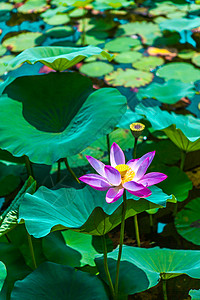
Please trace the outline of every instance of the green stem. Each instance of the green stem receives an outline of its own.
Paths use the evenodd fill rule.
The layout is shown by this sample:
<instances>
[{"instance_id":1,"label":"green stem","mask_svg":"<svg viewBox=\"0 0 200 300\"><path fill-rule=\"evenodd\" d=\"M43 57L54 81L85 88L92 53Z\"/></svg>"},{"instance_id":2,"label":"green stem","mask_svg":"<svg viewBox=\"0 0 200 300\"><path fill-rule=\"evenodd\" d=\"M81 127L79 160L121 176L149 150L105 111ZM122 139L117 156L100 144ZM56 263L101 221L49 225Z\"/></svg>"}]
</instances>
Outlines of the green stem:
<instances>
[{"instance_id":1,"label":"green stem","mask_svg":"<svg viewBox=\"0 0 200 300\"><path fill-rule=\"evenodd\" d=\"M137 151L136 153L137 149L137 144L138 138L135 138L133 151L132 156L133 154L133 159L137 158L136 157Z\"/></svg>"},{"instance_id":2,"label":"green stem","mask_svg":"<svg viewBox=\"0 0 200 300\"><path fill-rule=\"evenodd\" d=\"M150 227L153 228L153 215L151 214L149 214Z\"/></svg>"},{"instance_id":3,"label":"green stem","mask_svg":"<svg viewBox=\"0 0 200 300\"><path fill-rule=\"evenodd\" d=\"M164 279L162 279L162 283L163 293L164 300L168 300L167 293L167 289L166 282L168 282Z\"/></svg>"},{"instance_id":4,"label":"green stem","mask_svg":"<svg viewBox=\"0 0 200 300\"><path fill-rule=\"evenodd\" d=\"M104 251L104 268L106 275L109 285L110 289L113 299L114 299L115 296L114 289L112 281L109 270L108 266L107 255L107 249L105 235L102 235L103 253Z\"/></svg>"},{"instance_id":5,"label":"green stem","mask_svg":"<svg viewBox=\"0 0 200 300\"><path fill-rule=\"evenodd\" d=\"M32 176L34 178L33 172L32 165L28 157L29 156L25 156L25 163L27 171L28 176Z\"/></svg>"},{"instance_id":6,"label":"green stem","mask_svg":"<svg viewBox=\"0 0 200 300\"><path fill-rule=\"evenodd\" d=\"M109 134L107 134L106 137L107 145L108 159L109 165L110 163L110 143Z\"/></svg>"},{"instance_id":7,"label":"green stem","mask_svg":"<svg viewBox=\"0 0 200 300\"><path fill-rule=\"evenodd\" d=\"M70 167L68 163L68 162L67 158L64 158L64 162L66 166L67 169L73 177L79 184L80 182L79 180L73 171Z\"/></svg>"},{"instance_id":8,"label":"green stem","mask_svg":"<svg viewBox=\"0 0 200 300\"><path fill-rule=\"evenodd\" d=\"M34 269L37 269L37 266L35 257L34 250L31 237L27 231L27 233L28 241L30 253L31 256Z\"/></svg>"},{"instance_id":9,"label":"green stem","mask_svg":"<svg viewBox=\"0 0 200 300\"><path fill-rule=\"evenodd\" d=\"M186 152L185 151L181 151L181 156L180 169L183 170L184 169L184 165L186 156Z\"/></svg>"},{"instance_id":10,"label":"green stem","mask_svg":"<svg viewBox=\"0 0 200 300\"><path fill-rule=\"evenodd\" d=\"M121 223L120 236L120 240L118 256L116 272L115 289L115 295L117 298L118 292L119 279L120 263L122 253L122 249L124 238L125 220L127 205L126 192L124 192L123 195L123 200L122 217Z\"/></svg>"},{"instance_id":11,"label":"green stem","mask_svg":"<svg viewBox=\"0 0 200 300\"><path fill-rule=\"evenodd\" d=\"M59 159L57 163L58 164L57 175L57 184L60 180L60 176L61 166L61 162Z\"/></svg>"},{"instance_id":12,"label":"green stem","mask_svg":"<svg viewBox=\"0 0 200 300\"><path fill-rule=\"evenodd\" d=\"M84 46L85 46L85 36L86 22L85 18L83 18L82 21L82 28L81 41L81 45Z\"/></svg>"},{"instance_id":13,"label":"green stem","mask_svg":"<svg viewBox=\"0 0 200 300\"><path fill-rule=\"evenodd\" d=\"M139 228L138 223L137 215L138 214L134 215L135 232L136 238L136 239L138 247L142 246L141 245L139 232Z\"/></svg>"}]
</instances>

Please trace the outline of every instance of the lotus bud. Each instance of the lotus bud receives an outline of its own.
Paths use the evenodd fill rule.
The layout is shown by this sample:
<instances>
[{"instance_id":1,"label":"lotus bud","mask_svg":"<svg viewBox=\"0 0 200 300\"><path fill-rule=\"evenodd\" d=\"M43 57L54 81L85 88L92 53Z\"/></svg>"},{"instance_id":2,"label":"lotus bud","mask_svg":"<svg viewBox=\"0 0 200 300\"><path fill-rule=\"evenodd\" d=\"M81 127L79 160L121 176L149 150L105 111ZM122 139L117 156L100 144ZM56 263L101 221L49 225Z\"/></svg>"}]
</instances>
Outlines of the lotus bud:
<instances>
[{"instance_id":1,"label":"lotus bud","mask_svg":"<svg viewBox=\"0 0 200 300\"><path fill-rule=\"evenodd\" d=\"M136 123L132 123L130 126L130 129L132 134L134 138L137 138L141 135L145 128L145 125L141 123L137 122Z\"/></svg>"}]
</instances>

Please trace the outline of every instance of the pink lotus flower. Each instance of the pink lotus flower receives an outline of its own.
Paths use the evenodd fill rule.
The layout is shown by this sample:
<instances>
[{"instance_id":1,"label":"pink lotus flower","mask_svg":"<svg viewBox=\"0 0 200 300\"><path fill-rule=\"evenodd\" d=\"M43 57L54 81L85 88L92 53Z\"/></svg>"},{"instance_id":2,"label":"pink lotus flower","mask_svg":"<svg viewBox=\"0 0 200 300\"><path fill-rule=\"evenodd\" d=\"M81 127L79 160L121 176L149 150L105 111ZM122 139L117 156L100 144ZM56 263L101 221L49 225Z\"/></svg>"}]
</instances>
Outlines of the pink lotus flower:
<instances>
[{"instance_id":1,"label":"pink lotus flower","mask_svg":"<svg viewBox=\"0 0 200 300\"><path fill-rule=\"evenodd\" d=\"M133 159L129 161L125 165L125 157L123 152L119 146L115 143L113 143L111 148L110 155L110 159L111 165L106 165L100 161L90 156L85 156L91 165L97 172L99 174L87 174L78 178L80 180L94 188L94 189L103 191L108 190L106 197L106 203L112 203L118 200L122 196L125 188L129 193L141 198L145 198L151 195L151 191L147 187L158 183L166 179L167 177L165 174L156 172L145 174L155 155L155 151L147 153L138 159Z\"/></svg>"}]
</instances>

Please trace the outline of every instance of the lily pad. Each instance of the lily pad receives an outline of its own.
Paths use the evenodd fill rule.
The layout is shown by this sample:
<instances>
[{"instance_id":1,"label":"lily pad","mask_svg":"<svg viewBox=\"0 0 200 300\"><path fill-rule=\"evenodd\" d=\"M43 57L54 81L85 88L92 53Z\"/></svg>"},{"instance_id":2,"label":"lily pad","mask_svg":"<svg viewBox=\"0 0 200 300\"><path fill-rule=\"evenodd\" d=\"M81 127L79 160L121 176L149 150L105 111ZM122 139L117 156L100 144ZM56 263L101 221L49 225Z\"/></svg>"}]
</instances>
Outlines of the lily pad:
<instances>
[{"instance_id":1,"label":"lily pad","mask_svg":"<svg viewBox=\"0 0 200 300\"><path fill-rule=\"evenodd\" d=\"M2 131L1 138L1 148L7 150L17 157L21 156L25 154L34 162L50 165L59 159L77 154L98 138L110 132L115 127L126 110L126 98L120 94L117 90L110 88L105 88L93 91L92 86L92 82L87 78L77 73L50 73L46 75L34 76L20 77L13 81L5 90L6 94L1 97L0 106L1 106L0 113L2 120L0 127ZM15 111L14 115L8 112ZM57 96L55 102L55 94Z\"/></svg>"},{"instance_id":2,"label":"lily pad","mask_svg":"<svg viewBox=\"0 0 200 300\"><path fill-rule=\"evenodd\" d=\"M0 76L6 74L4 73L10 70L10 69L6 67L5 63L6 63L15 57L14 55L6 55L0 58Z\"/></svg>"},{"instance_id":3,"label":"lily pad","mask_svg":"<svg viewBox=\"0 0 200 300\"><path fill-rule=\"evenodd\" d=\"M70 19L70 18L67 14L61 13L59 13L53 16L48 18L44 18L43 21L48 24L51 25L61 25L69 23Z\"/></svg>"},{"instance_id":4,"label":"lily pad","mask_svg":"<svg viewBox=\"0 0 200 300\"><path fill-rule=\"evenodd\" d=\"M152 126L155 130L163 130L170 139L181 149L187 152L198 150L200 149L200 138L199 136L200 120L196 118L191 115L178 115L174 113L168 113L167 111L163 111L158 107L146 107L141 104L135 108L136 113L143 115L151 122Z\"/></svg>"},{"instance_id":5,"label":"lily pad","mask_svg":"<svg viewBox=\"0 0 200 300\"><path fill-rule=\"evenodd\" d=\"M42 35L41 33L37 32L26 32L24 33L20 33L3 41L2 45L7 48L13 52L20 52L24 50L35 46L40 44L40 39L39 39Z\"/></svg>"},{"instance_id":6,"label":"lily pad","mask_svg":"<svg viewBox=\"0 0 200 300\"><path fill-rule=\"evenodd\" d=\"M0 45L0 56L1 56L5 54L7 50L4 46Z\"/></svg>"},{"instance_id":7,"label":"lily pad","mask_svg":"<svg viewBox=\"0 0 200 300\"><path fill-rule=\"evenodd\" d=\"M172 104L176 103L177 101L181 100L182 97L187 97L191 98L195 93L194 85L189 83L187 83L187 84L177 80L171 79L164 83L157 83L155 82L151 84L146 88L144 89L140 89L138 93L137 94L138 99L143 100L141 99L148 98L154 98L158 100L163 103Z\"/></svg>"},{"instance_id":8,"label":"lily pad","mask_svg":"<svg viewBox=\"0 0 200 300\"><path fill-rule=\"evenodd\" d=\"M85 188L78 190L71 188L62 188L58 190L50 190L45 187L40 187L34 195L26 194L23 202L20 207L19 218L24 220L29 234L37 238L45 236L52 230L67 229L72 229L76 231L87 233L94 235L102 235L108 232L121 223L122 204L122 199L121 199L109 205L105 200L105 192L95 190L86 186ZM126 217L127 218L148 209L165 206L168 199L173 199L173 197L165 194L159 188L155 187L151 187L152 193L147 200L135 197L133 198L138 200L132 200L132 195L128 193L128 199L127 203L128 207Z\"/></svg>"},{"instance_id":9,"label":"lily pad","mask_svg":"<svg viewBox=\"0 0 200 300\"><path fill-rule=\"evenodd\" d=\"M27 13L27 14L32 13L38 13L42 12L50 6L48 5L47 4L46 0L29 0L25 3L23 3L23 5L19 7L18 8L18 12L20 12L24 14Z\"/></svg>"},{"instance_id":10,"label":"lily pad","mask_svg":"<svg viewBox=\"0 0 200 300\"><path fill-rule=\"evenodd\" d=\"M109 60L112 60L112 55L104 51L100 48L92 46L82 47L56 47L49 46L45 47L40 47L28 49L17 56L10 62L6 65L13 68L21 65L21 64L26 62L30 64L34 64L40 62L49 67L57 71L63 71L71 67L86 58L95 55L101 55Z\"/></svg>"},{"instance_id":11,"label":"lily pad","mask_svg":"<svg viewBox=\"0 0 200 300\"><path fill-rule=\"evenodd\" d=\"M149 83L153 80L153 74L149 72L140 71L131 69L127 69L125 70L118 68L120 69L118 69L110 74L105 76L105 81L109 84L113 86L116 86L133 87L131 88L143 86Z\"/></svg>"},{"instance_id":12,"label":"lily pad","mask_svg":"<svg viewBox=\"0 0 200 300\"><path fill-rule=\"evenodd\" d=\"M135 39L130 37L118 37L111 41L110 41L104 45L105 49L112 52L122 52L130 50L130 48L132 48L141 45L141 43L139 39Z\"/></svg>"},{"instance_id":13,"label":"lily pad","mask_svg":"<svg viewBox=\"0 0 200 300\"><path fill-rule=\"evenodd\" d=\"M194 56L193 54L192 61L195 65L199 67L200 65L200 53L196 53Z\"/></svg>"},{"instance_id":14,"label":"lily pad","mask_svg":"<svg viewBox=\"0 0 200 300\"><path fill-rule=\"evenodd\" d=\"M160 57L153 56L149 56L147 57L142 57L138 60L135 62L133 62L132 66L137 69L145 71L151 71L155 69L155 68L164 64L164 60Z\"/></svg>"},{"instance_id":15,"label":"lily pad","mask_svg":"<svg viewBox=\"0 0 200 300\"><path fill-rule=\"evenodd\" d=\"M126 52L119 53L119 54L115 56L114 60L118 63L132 63L136 61L142 57L142 54L140 52L132 51L124 51Z\"/></svg>"},{"instance_id":16,"label":"lily pad","mask_svg":"<svg viewBox=\"0 0 200 300\"><path fill-rule=\"evenodd\" d=\"M191 300L199 300L200 298L200 290L190 290L189 292L189 296L191 296Z\"/></svg>"},{"instance_id":17,"label":"lily pad","mask_svg":"<svg viewBox=\"0 0 200 300\"><path fill-rule=\"evenodd\" d=\"M135 293L134 289L134 285L138 283L138 278L135 278L136 282L132 281L132 276L134 279L134 271L137 267L144 272L145 272L149 283L146 287L146 289L156 285L160 279L167 279L178 276L182 274L186 274L193 278L200 279L200 251L194 250L180 250L168 249L156 247L147 249L148 248L138 248L124 245L122 252L122 257L120 265L119 286L121 294L128 294ZM108 263L110 272L113 279L115 278L116 268L116 263L118 255L118 249L116 249L108 254ZM105 274L103 270L103 257L97 257L95 261L100 272L101 277L105 280Z\"/></svg>"},{"instance_id":18,"label":"lily pad","mask_svg":"<svg viewBox=\"0 0 200 300\"><path fill-rule=\"evenodd\" d=\"M167 20L159 24L161 30L168 30L180 32L184 30L190 30L200 26L200 18L198 17L194 18L177 18L179 19L174 18L170 20Z\"/></svg>"},{"instance_id":19,"label":"lily pad","mask_svg":"<svg viewBox=\"0 0 200 300\"><path fill-rule=\"evenodd\" d=\"M53 38L64 38L72 35L73 33L74 35L74 30L72 26L55 26L57 27L53 27L49 29L45 32L45 36Z\"/></svg>"},{"instance_id":20,"label":"lily pad","mask_svg":"<svg viewBox=\"0 0 200 300\"><path fill-rule=\"evenodd\" d=\"M0 261L0 292L2 288L6 277L7 275L6 267L5 267L4 263Z\"/></svg>"},{"instance_id":21,"label":"lily pad","mask_svg":"<svg viewBox=\"0 0 200 300\"><path fill-rule=\"evenodd\" d=\"M102 282L97 276L93 276L85 272L80 271L66 266L60 265L50 262L46 262L38 267L38 268L24 279L16 282L13 291L11 295L11 300L25 300L29 299L32 300L41 299L48 300L63 299L67 299L82 300L80 299L90 300L94 299L101 300L107 300L109 299L106 292Z\"/></svg>"},{"instance_id":22,"label":"lily pad","mask_svg":"<svg viewBox=\"0 0 200 300\"><path fill-rule=\"evenodd\" d=\"M192 65L188 63L180 62L176 62L174 63L170 63L165 65L159 69L158 70L156 73L156 75L161 77L165 79L165 80L174 79L179 80L185 83L192 83L198 80L200 80L200 70L196 68Z\"/></svg>"},{"instance_id":23,"label":"lily pad","mask_svg":"<svg viewBox=\"0 0 200 300\"><path fill-rule=\"evenodd\" d=\"M196 198L185 205L185 207L176 215L175 222L176 229L179 234L188 241L191 242L196 245L200 245L200 241L199 237L200 231L200 221L199 212L200 202L200 198Z\"/></svg>"},{"instance_id":24,"label":"lily pad","mask_svg":"<svg viewBox=\"0 0 200 300\"><path fill-rule=\"evenodd\" d=\"M85 64L80 68L80 72L87 75L87 76L94 77L100 77L105 75L113 71L113 69L114 69L112 65L104 62L99 61L97 62L93 62Z\"/></svg>"}]
</instances>

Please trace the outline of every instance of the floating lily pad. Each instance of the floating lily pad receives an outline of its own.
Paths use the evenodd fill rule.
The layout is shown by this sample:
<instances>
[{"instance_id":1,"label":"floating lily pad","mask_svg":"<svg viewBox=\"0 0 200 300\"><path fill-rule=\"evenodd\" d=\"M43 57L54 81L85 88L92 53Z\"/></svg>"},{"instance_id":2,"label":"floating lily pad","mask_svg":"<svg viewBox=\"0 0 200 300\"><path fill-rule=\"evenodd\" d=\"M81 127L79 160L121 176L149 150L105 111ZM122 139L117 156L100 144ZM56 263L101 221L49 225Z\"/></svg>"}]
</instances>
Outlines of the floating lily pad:
<instances>
[{"instance_id":1,"label":"floating lily pad","mask_svg":"<svg viewBox=\"0 0 200 300\"><path fill-rule=\"evenodd\" d=\"M138 99L150 98L154 98L158 100L163 103L172 104L176 103L177 101L181 100L182 97L187 97L191 98L195 93L194 85L189 83L187 83L187 84L177 80L172 79L162 84L155 82L151 84L146 88L144 89L140 89L138 93L137 94Z\"/></svg>"},{"instance_id":2,"label":"floating lily pad","mask_svg":"<svg viewBox=\"0 0 200 300\"><path fill-rule=\"evenodd\" d=\"M14 55L6 55L0 58L0 76L3 75L4 75L4 73L10 70L9 67L8 69L4 63L6 63L15 57Z\"/></svg>"},{"instance_id":3,"label":"floating lily pad","mask_svg":"<svg viewBox=\"0 0 200 300\"><path fill-rule=\"evenodd\" d=\"M200 80L200 70L196 68L192 65L188 63L174 62L176 63L172 63L165 65L159 69L156 73L156 75L162 77L166 79L166 80L173 79L179 80L185 83L190 83Z\"/></svg>"},{"instance_id":4,"label":"floating lily pad","mask_svg":"<svg viewBox=\"0 0 200 300\"><path fill-rule=\"evenodd\" d=\"M159 107L146 107L140 104L136 108L136 113L143 115L151 122L152 126L155 130L163 130L172 141L181 149L188 152L198 150L200 149L200 139L199 135L200 121L191 115L178 115L172 112L171 114L166 111L162 111Z\"/></svg>"},{"instance_id":5,"label":"floating lily pad","mask_svg":"<svg viewBox=\"0 0 200 300\"><path fill-rule=\"evenodd\" d=\"M94 235L102 235L108 232L121 223L122 204L122 199L121 199L109 205L105 200L106 192L99 192L87 186L85 188L78 190L71 188L64 188L57 190L50 190L45 187L40 187L34 195L26 194L25 198L20 207L19 219L23 219L25 222L28 233L38 238L45 236L52 230L67 229L72 229L76 231L87 233ZM132 200L133 196L129 193L127 203L128 207L126 217L127 218L148 209L165 206L168 199L173 199L173 197L165 194L159 188L155 187L151 187L152 195L148 197L148 201L144 199L140 199L134 196L136 200Z\"/></svg>"},{"instance_id":6,"label":"floating lily pad","mask_svg":"<svg viewBox=\"0 0 200 300\"><path fill-rule=\"evenodd\" d=\"M70 17L71 18L79 18L85 16L87 14L87 10L83 8L78 8L74 10L73 10L68 14Z\"/></svg>"},{"instance_id":7,"label":"floating lily pad","mask_svg":"<svg viewBox=\"0 0 200 300\"><path fill-rule=\"evenodd\" d=\"M195 65L199 67L200 65L200 53L196 53L194 56L193 54L192 61Z\"/></svg>"},{"instance_id":8,"label":"floating lily pad","mask_svg":"<svg viewBox=\"0 0 200 300\"><path fill-rule=\"evenodd\" d=\"M190 290L189 292L189 296L191 296L191 300L199 300L200 298L200 290Z\"/></svg>"},{"instance_id":9,"label":"floating lily pad","mask_svg":"<svg viewBox=\"0 0 200 300\"><path fill-rule=\"evenodd\" d=\"M122 52L130 50L130 48L132 48L140 45L141 43L139 39L135 39L130 37L118 37L111 41L110 41L104 45L105 49L112 52Z\"/></svg>"},{"instance_id":10,"label":"floating lily pad","mask_svg":"<svg viewBox=\"0 0 200 300\"><path fill-rule=\"evenodd\" d=\"M40 44L40 39L38 38L42 36L42 34L38 32L27 32L25 33L20 33L3 41L2 45L7 48L8 48L13 52L20 52L24 50L35 46Z\"/></svg>"},{"instance_id":11,"label":"floating lily pad","mask_svg":"<svg viewBox=\"0 0 200 300\"><path fill-rule=\"evenodd\" d=\"M46 262L38 267L38 268L24 279L16 282L11 296L11 300L25 300L29 299L31 300L42 299L46 300L65 299L71 299L78 300L82 299L89 300L93 299L102 300L108 300L108 297L102 282L97 276L93 276L85 272L80 271L69 267L57 264L50 262Z\"/></svg>"},{"instance_id":12,"label":"floating lily pad","mask_svg":"<svg viewBox=\"0 0 200 300\"><path fill-rule=\"evenodd\" d=\"M99 46L97 45L102 44L104 43L106 38L108 37L108 33L107 32L97 31L89 31L91 32L87 32L87 34L85 36L84 40L84 44L86 45ZM78 45L82 45L82 43L81 36L76 44Z\"/></svg>"},{"instance_id":13,"label":"floating lily pad","mask_svg":"<svg viewBox=\"0 0 200 300\"><path fill-rule=\"evenodd\" d=\"M121 294L129 294L136 293L135 289L137 286L139 276L135 277L133 272L138 272L137 268L145 272L148 280L146 283L147 285L145 289L149 288L156 285L160 279L167 279L178 276L182 274L186 274L193 278L200 279L200 251L194 250L186 250L162 249L158 247L146 249L147 248L139 248L123 245L122 256L120 265L119 284L119 289ZM114 281L116 270L116 263L118 256L118 249L116 249L108 254L108 264L112 279ZM100 276L105 280L105 274L103 268L103 257L96 257L96 263L98 268L100 272ZM142 278L144 280L144 276L141 276ZM132 280L133 277L135 280Z\"/></svg>"},{"instance_id":14,"label":"floating lily pad","mask_svg":"<svg viewBox=\"0 0 200 300\"><path fill-rule=\"evenodd\" d=\"M56 47L40 47L28 49L17 56L11 62L6 65L13 68L19 66L23 63L27 62L30 64L34 64L40 62L53 69L57 71L63 71L68 68L69 68L83 60L85 58L90 57L94 55L100 55L108 59L109 61L112 60L112 55L104 51L100 48L92 46L82 47Z\"/></svg>"},{"instance_id":15,"label":"floating lily pad","mask_svg":"<svg viewBox=\"0 0 200 300\"><path fill-rule=\"evenodd\" d=\"M200 241L199 237L200 231L200 219L199 215L200 203L200 198L196 198L185 205L185 206L176 216L175 223L176 229L180 235L188 241L191 242L196 245L200 245Z\"/></svg>"},{"instance_id":16,"label":"floating lily pad","mask_svg":"<svg viewBox=\"0 0 200 300\"><path fill-rule=\"evenodd\" d=\"M0 261L0 292L2 288L6 277L7 275L6 267L5 267L4 263Z\"/></svg>"},{"instance_id":17,"label":"floating lily pad","mask_svg":"<svg viewBox=\"0 0 200 300\"><path fill-rule=\"evenodd\" d=\"M167 20L159 24L161 30L170 30L180 32L184 30L190 30L192 29L200 26L200 18L198 17L194 18L177 18L179 19L174 18L170 20Z\"/></svg>"},{"instance_id":18,"label":"floating lily pad","mask_svg":"<svg viewBox=\"0 0 200 300\"><path fill-rule=\"evenodd\" d=\"M45 18L43 19L45 23L49 24L50 25L61 25L66 24L70 21L70 17L66 14L62 13L64 14L58 13L60 14L57 14L49 18Z\"/></svg>"},{"instance_id":19,"label":"floating lily pad","mask_svg":"<svg viewBox=\"0 0 200 300\"><path fill-rule=\"evenodd\" d=\"M120 69L118 69L110 74L105 76L105 81L109 84L114 86L118 86L133 87L131 88L143 86L149 83L153 80L153 74L149 72L140 71L131 69L127 69L125 70L118 68Z\"/></svg>"},{"instance_id":20,"label":"floating lily pad","mask_svg":"<svg viewBox=\"0 0 200 300\"><path fill-rule=\"evenodd\" d=\"M26 154L33 162L46 164L50 165L59 159L77 154L85 148L95 140L108 133L115 127L126 110L126 98L113 88L105 88L93 91L92 86L92 82L86 77L74 72L62 73L50 73L46 75L21 77L14 80L5 90L5 94L1 97L0 106L0 114L2 119L0 127L2 131L1 138L1 148L7 150L17 157ZM15 111L15 114L10 114L10 111Z\"/></svg>"},{"instance_id":21,"label":"floating lily pad","mask_svg":"<svg viewBox=\"0 0 200 300\"><path fill-rule=\"evenodd\" d=\"M147 71L151 71L157 67L162 65L163 63L164 65L164 60L162 58L153 56L149 56L147 57L142 57L138 60L132 64L133 67L140 70Z\"/></svg>"},{"instance_id":22,"label":"floating lily pad","mask_svg":"<svg viewBox=\"0 0 200 300\"><path fill-rule=\"evenodd\" d=\"M28 0L27 2L22 5L23 6L18 7L18 12L20 12L24 14L25 13L38 13L42 12L49 7L47 4L46 0Z\"/></svg>"},{"instance_id":23,"label":"floating lily pad","mask_svg":"<svg viewBox=\"0 0 200 300\"><path fill-rule=\"evenodd\" d=\"M195 51L188 49L184 50L183 50L178 53L178 57L179 57L183 59L192 59L193 57L196 53Z\"/></svg>"},{"instance_id":24,"label":"floating lily pad","mask_svg":"<svg viewBox=\"0 0 200 300\"><path fill-rule=\"evenodd\" d=\"M90 63L85 64L80 68L80 72L87 75L91 77L100 77L109 73L113 71L113 69L114 69L112 65L104 62L92 62Z\"/></svg>"},{"instance_id":25,"label":"floating lily pad","mask_svg":"<svg viewBox=\"0 0 200 300\"><path fill-rule=\"evenodd\" d=\"M49 29L45 32L45 36L53 38L62 38L70 36L74 33L74 30L72 26L57 26Z\"/></svg>"},{"instance_id":26,"label":"floating lily pad","mask_svg":"<svg viewBox=\"0 0 200 300\"><path fill-rule=\"evenodd\" d=\"M6 53L7 49L2 45L0 45L0 56L4 55Z\"/></svg>"},{"instance_id":27,"label":"floating lily pad","mask_svg":"<svg viewBox=\"0 0 200 300\"><path fill-rule=\"evenodd\" d=\"M120 53L119 54L115 56L114 60L118 63L132 63L136 61L142 57L142 54L140 52L132 51L128 51L126 52L127 51Z\"/></svg>"},{"instance_id":28,"label":"floating lily pad","mask_svg":"<svg viewBox=\"0 0 200 300\"><path fill-rule=\"evenodd\" d=\"M141 36L142 38L142 42L145 44L152 45L153 41L158 37L162 36L158 25L151 22L141 21L143 22L139 22L127 23L119 26L119 27L116 34L117 36L126 35L130 35L137 34Z\"/></svg>"}]
</instances>

